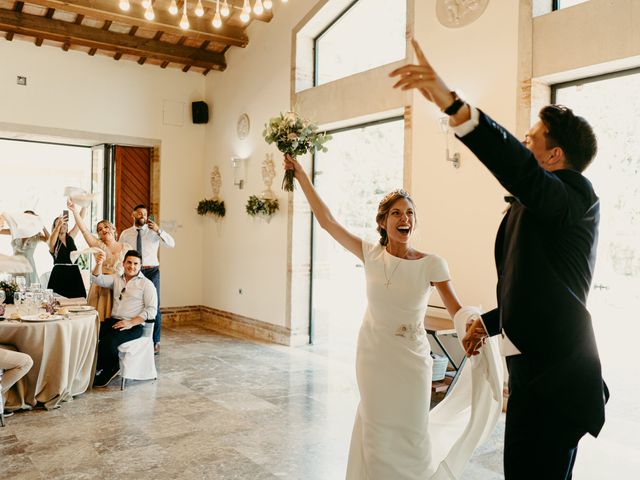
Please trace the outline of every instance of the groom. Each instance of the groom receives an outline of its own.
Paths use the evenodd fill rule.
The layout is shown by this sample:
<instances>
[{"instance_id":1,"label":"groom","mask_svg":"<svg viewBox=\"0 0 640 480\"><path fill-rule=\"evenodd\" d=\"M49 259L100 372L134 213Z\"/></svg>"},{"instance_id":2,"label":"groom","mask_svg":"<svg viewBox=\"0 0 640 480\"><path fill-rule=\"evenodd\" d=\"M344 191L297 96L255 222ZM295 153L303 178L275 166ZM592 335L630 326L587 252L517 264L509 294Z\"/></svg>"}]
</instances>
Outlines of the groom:
<instances>
[{"instance_id":1,"label":"groom","mask_svg":"<svg viewBox=\"0 0 640 480\"><path fill-rule=\"evenodd\" d=\"M398 68L390 74L401 77L394 87L406 90L416 88L446 114L455 133L511 194L510 206L498 230L495 251L498 279L497 292L498 308L486 313L469 326L463 344L469 355L475 355L483 337L500 334L509 373L509 399L505 432L504 467L506 480L541 479L570 480L579 440L587 432L597 437L604 423L604 408L608 392L602 379L600 362L590 316L585 306L594 270L599 218L599 201L589 181L581 174L597 153L596 138L589 124L566 107L551 104L540 111L540 120L528 131L522 144L487 115L463 102L446 85L430 65L416 42L412 40L419 64Z\"/></svg>"}]
</instances>

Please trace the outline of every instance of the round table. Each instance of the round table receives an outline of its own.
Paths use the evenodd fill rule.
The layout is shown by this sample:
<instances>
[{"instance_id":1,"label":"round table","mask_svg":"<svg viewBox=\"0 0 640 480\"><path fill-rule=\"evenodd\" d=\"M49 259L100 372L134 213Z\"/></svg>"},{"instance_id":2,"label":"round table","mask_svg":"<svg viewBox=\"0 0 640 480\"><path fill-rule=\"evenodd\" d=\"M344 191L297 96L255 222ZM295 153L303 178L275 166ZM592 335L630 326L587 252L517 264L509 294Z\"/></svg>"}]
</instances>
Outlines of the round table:
<instances>
[{"instance_id":1,"label":"round table","mask_svg":"<svg viewBox=\"0 0 640 480\"><path fill-rule=\"evenodd\" d=\"M63 401L69 400L74 396L85 392L92 382L95 364L96 350L99 329L97 312L69 315L60 320L33 322L10 320L0 321L0 344L11 345L19 351L30 355L34 363L30 371L15 385L7 393L5 404L6 410L29 409L41 404L47 409L55 408Z\"/></svg>"}]
</instances>

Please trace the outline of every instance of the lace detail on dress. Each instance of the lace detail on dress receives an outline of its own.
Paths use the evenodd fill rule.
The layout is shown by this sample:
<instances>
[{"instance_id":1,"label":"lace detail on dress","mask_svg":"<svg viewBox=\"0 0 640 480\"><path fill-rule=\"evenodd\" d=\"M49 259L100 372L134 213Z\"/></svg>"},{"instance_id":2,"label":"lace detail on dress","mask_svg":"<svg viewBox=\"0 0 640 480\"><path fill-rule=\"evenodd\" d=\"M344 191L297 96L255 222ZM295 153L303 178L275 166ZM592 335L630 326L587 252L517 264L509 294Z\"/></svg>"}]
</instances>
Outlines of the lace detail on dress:
<instances>
[{"instance_id":1,"label":"lace detail on dress","mask_svg":"<svg viewBox=\"0 0 640 480\"><path fill-rule=\"evenodd\" d=\"M401 336L413 340L417 340L419 332L420 334L421 325L411 324L402 324L395 330L395 336Z\"/></svg>"}]
</instances>

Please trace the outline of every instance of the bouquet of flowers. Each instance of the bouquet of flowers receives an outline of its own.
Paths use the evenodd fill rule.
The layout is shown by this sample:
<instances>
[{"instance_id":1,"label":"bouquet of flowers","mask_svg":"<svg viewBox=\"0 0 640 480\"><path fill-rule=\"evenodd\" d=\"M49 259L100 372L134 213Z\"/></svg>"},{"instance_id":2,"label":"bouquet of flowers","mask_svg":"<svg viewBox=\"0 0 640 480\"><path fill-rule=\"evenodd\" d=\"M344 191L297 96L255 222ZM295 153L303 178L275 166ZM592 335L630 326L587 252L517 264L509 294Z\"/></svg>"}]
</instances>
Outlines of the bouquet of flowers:
<instances>
[{"instance_id":1,"label":"bouquet of flowers","mask_svg":"<svg viewBox=\"0 0 640 480\"><path fill-rule=\"evenodd\" d=\"M318 150L326 152L325 142L331 139L330 135L318 132L318 127L309 121L301 118L294 112L286 112L270 119L263 132L263 136L268 144L276 143L278 150L284 154L288 154L294 157L308 153L312 149ZM293 170L286 170L282 185L284 191L293 191L293 182L294 174Z\"/></svg>"}]
</instances>

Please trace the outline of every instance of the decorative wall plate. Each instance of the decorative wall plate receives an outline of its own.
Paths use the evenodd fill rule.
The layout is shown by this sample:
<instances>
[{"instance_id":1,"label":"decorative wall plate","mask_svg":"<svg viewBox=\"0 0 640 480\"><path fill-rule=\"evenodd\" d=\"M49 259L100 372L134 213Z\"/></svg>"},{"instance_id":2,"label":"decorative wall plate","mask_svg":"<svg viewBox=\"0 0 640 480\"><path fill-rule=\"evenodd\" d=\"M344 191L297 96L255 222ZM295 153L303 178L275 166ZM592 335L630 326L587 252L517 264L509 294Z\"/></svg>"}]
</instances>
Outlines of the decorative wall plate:
<instances>
[{"instance_id":1,"label":"decorative wall plate","mask_svg":"<svg viewBox=\"0 0 640 480\"><path fill-rule=\"evenodd\" d=\"M244 139L248 136L250 129L250 120L248 114L244 113L238 118L237 125L237 135L240 140Z\"/></svg>"},{"instance_id":2,"label":"decorative wall plate","mask_svg":"<svg viewBox=\"0 0 640 480\"><path fill-rule=\"evenodd\" d=\"M466 26L478 19L484 12L490 0L437 0L436 9L436 14L439 21L443 26L450 28L458 28Z\"/></svg>"}]
</instances>

